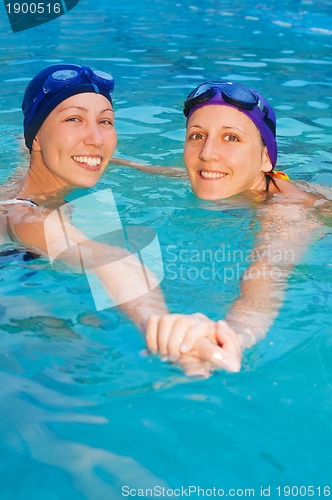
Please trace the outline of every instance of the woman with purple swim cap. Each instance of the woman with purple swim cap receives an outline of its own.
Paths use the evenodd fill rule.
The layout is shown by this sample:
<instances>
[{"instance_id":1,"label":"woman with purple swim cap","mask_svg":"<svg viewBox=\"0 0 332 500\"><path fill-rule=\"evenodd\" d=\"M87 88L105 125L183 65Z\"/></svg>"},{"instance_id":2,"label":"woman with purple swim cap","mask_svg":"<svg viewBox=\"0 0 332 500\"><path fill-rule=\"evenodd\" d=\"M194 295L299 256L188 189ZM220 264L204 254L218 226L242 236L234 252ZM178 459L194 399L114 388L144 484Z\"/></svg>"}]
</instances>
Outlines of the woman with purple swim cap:
<instances>
[{"instance_id":1,"label":"woman with purple swim cap","mask_svg":"<svg viewBox=\"0 0 332 500\"><path fill-rule=\"evenodd\" d=\"M192 190L198 198L211 201L225 210L222 200L227 199L226 211L230 204L255 209L261 227L252 256L252 262L243 273L239 299L234 302L220 327L230 329L235 335L228 334L231 339L228 344L240 361L244 349L252 346L265 336L282 304L289 273L302 256L320 222L312 208L327 202L323 195L309 193L292 183L283 172L273 172L277 161L276 120L272 107L258 92L235 82L213 81L201 84L188 95L184 105L184 113L187 120L184 150L184 160ZM194 348L201 332L196 335L181 336L170 314L168 322L163 316L163 331L161 336L158 319L147 333L147 344L153 349L162 342L164 347L160 353L164 356L171 355L174 360L177 355ZM147 172L181 176L181 170L177 168L154 167L118 160L113 161ZM210 335L209 340L223 346L217 336ZM200 322L208 320L200 317Z\"/></svg>"},{"instance_id":2,"label":"woman with purple swim cap","mask_svg":"<svg viewBox=\"0 0 332 500\"><path fill-rule=\"evenodd\" d=\"M189 95L185 102L184 113L187 118L187 133L185 147L185 160L190 181L196 195L203 199L223 199L250 190L269 190L270 180L274 178L269 175L276 164L277 156L276 129L276 121L273 109L265 99L255 91L236 83L228 82L213 82L202 84ZM197 155L198 162L193 159ZM205 132L208 125L208 134Z\"/></svg>"},{"instance_id":3,"label":"woman with purple swim cap","mask_svg":"<svg viewBox=\"0 0 332 500\"><path fill-rule=\"evenodd\" d=\"M121 248L109 246L90 239L71 223L71 217L65 213L66 195L77 188L90 188L96 184L105 170L115 149L117 141L112 100L114 82L111 75L88 67L69 64L57 64L43 69L31 80L25 92L22 107L24 115L24 138L31 155L29 168L25 176L7 189L6 199L0 200L0 243L17 243L27 251L29 257L44 255L52 260L62 247L61 259L68 263L83 267L95 276L115 304L119 305L144 333L154 324L156 317L160 318L168 313L162 293L156 284L158 280L145 265L143 274L141 263L134 255ZM238 362L231 352L227 352L227 332L221 332L224 347L203 339L198 351L178 356L177 361L188 374L198 374L219 365L218 358L229 357L229 370L238 369ZM215 321L205 322L197 326L199 315L186 316L180 314L171 316L182 322L184 331L214 331L216 327Z\"/></svg>"}]
</instances>

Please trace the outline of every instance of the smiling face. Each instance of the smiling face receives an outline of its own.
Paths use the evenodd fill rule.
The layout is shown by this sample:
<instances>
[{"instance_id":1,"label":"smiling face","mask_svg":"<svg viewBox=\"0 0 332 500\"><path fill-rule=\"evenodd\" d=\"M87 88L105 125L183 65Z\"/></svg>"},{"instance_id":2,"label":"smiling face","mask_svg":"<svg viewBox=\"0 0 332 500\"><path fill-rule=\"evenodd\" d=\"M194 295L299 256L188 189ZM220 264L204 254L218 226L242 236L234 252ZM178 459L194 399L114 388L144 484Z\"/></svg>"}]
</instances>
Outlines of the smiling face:
<instances>
[{"instance_id":1,"label":"smiling face","mask_svg":"<svg viewBox=\"0 0 332 500\"><path fill-rule=\"evenodd\" d=\"M217 105L207 105L196 110L190 117L188 121L184 151L184 159L192 188L197 197L206 200L216 200L230 197L248 190L265 190L265 172L271 171L272 167L267 150L262 141L259 131L251 120L244 113L233 107Z\"/></svg>"},{"instance_id":2,"label":"smiling face","mask_svg":"<svg viewBox=\"0 0 332 500\"><path fill-rule=\"evenodd\" d=\"M114 126L114 115L111 103L103 95L92 93L83 93L72 96L60 103L47 117L34 139L32 149L32 161L31 165L38 164L44 169L48 183L52 183L55 187L90 187L96 184L108 164L116 146L117 138Z\"/></svg>"}]
</instances>

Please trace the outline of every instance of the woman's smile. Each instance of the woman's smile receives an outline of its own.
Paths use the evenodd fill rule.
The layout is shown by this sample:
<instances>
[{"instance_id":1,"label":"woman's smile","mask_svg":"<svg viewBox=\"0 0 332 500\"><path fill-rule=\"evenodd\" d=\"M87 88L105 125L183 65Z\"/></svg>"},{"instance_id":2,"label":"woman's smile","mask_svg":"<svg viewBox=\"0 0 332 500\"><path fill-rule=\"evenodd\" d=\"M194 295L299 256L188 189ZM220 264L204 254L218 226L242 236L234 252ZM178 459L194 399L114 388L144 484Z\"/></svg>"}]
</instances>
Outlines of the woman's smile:
<instances>
[{"instance_id":1,"label":"woman's smile","mask_svg":"<svg viewBox=\"0 0 332 500\"><path fill-rule=\"evenodd\" d=\"M102 157L101 156L89 155L74 155L76 156L72 156L72 159L81 167L85 169L93 171L97 171L100 169L102 161Z\"/></svg>"},{"instance_id":2,"label":"woman's smile","mask_svg":"<svg viewBox=\"0 0 332 500\"><path fill-rule=\"evenodd\" d=\"M217 171L200 170L198 173L203 180L207 180L209 181L214 180L218 180L227 176L229 174Z\"/></svg>"},{"instance_id":3,"label":"woman's smile","mask_svg":"<svg viewBox=\"0 0 332 500\"><path fill-rule=\"evenodd\" d=\"M237 109L231 107L216 105L209 105L198 109L190 116L187 126L187 133L184 151L184 158L188 174L194 192L200 199L211 200L223 199L254 188L266 178L264 172L270 171L272 166L258 130L252 121L243 113Z\"/></svg>"}]
</instances>

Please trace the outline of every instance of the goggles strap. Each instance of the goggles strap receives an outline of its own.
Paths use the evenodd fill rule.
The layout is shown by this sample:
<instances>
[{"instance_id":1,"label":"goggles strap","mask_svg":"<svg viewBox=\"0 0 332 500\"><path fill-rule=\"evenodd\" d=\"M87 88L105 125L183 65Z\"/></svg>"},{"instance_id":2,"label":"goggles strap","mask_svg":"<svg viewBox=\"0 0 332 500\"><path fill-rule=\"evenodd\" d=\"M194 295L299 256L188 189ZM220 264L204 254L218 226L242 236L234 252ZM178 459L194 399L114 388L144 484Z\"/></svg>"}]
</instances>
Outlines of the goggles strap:
<instances>
[{"instance_id":1,"label":"goggles strap","mask_svg":"<svg viewBox=\"0 0 332 500\"><path fill-rule=\"evenodd\" d=\"M93 87L95 91L95 93L99 94L100 92L99 88L96 84L91 81L90 82Z\"/></svg>"}]
</instances>

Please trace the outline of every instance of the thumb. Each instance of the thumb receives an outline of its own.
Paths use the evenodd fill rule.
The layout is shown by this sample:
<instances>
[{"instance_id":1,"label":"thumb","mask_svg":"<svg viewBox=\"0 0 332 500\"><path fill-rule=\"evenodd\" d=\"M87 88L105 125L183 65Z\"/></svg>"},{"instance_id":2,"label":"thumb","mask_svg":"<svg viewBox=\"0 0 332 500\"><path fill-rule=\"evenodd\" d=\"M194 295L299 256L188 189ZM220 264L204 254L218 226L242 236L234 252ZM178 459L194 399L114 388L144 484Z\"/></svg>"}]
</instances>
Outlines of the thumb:
<instances>
[{"instance_id":1,"label":"thumb","mask_svg":"<svg viewBox=\"0 0 332 500\"><path fill-rule=\"evenodd\" d=\"M216 339L219 345L223 347L226 351L235 356L241 356L242 351L239 339L235 332L225 321L219 320L216 327Z\"/></svg>"}]
</instances>

